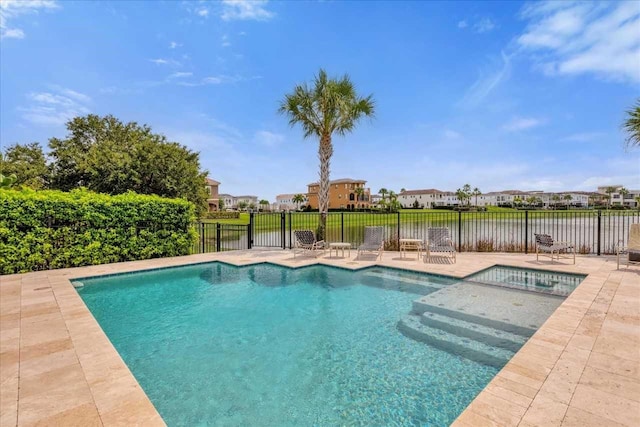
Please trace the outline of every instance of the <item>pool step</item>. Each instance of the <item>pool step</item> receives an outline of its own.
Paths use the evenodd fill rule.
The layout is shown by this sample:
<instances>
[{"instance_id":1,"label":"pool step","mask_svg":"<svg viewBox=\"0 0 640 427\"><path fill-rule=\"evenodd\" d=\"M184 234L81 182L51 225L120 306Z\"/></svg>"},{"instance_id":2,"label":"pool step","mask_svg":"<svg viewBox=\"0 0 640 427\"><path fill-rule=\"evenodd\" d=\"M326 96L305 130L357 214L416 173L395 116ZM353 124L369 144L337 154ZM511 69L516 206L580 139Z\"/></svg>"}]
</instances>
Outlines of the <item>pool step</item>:
<instances>
[{"instance_id":1,"label":"pool step","mask_svg":"<svg viewBox=\"0 0 640 427\"><path fill-rule=\"evenodd\" d=\"M447 332L495 346L516 352L528 339L528 337L483 325L477 323L455 318L448 316L430 312L424 312L420 318L422 324L443 330Z\"/></svg>"},{"instance_id":2,"label":"pool step","mask_svg":"<svg viewBox=\"0 0 640 427\"><path fill-rule=\"evenodd\" d=\"M423 301L422 299L413 300L412 314L420 315L427 312L449 317L499 330L526 337L532 336L536 331L536 329L516 325L502 321L491 319L477 315L470 314L453 309L445 308L441 306L435 306Z\"/></svg>"},{"instance_id":3,"label":"pool step","mask_svg":"<svg viewBox=\"0 0 640 427\"><path fill-rule=\"evenodd\" d=\"M368 271L363 273L364 276L379 278L392 281L405 283L418 285L424 287L431 288L434 290L441 289L448 286L451 283L447 283L446 279L439 279L430 276L428 280L411 277L404 276L400 274L397 275L374 271Z\"/></svg>"},{"instance_id":4,"label":"pool step","mask_svg":"<svg viewBox=\"0 0 640 427\"><path fill-rule=\"evenodd\" d=\"M476 362L499 368L503 367L511 358L515 352L502 348L494 347L483 342L451 333L444 330L426 325L421 322L421 315L409 314L404 316L397 324L398 330L406 336L417 341L423 342L440 349Z\"/></svg>"}]
</instances>

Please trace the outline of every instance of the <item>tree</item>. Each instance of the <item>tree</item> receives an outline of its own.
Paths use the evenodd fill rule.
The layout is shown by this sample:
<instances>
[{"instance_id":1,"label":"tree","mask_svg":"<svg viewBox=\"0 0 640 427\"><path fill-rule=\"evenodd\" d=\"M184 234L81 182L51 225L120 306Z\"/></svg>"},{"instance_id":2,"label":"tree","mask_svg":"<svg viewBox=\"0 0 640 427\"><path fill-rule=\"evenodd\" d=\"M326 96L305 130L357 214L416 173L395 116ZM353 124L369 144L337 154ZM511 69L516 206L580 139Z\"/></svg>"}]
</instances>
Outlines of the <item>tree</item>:
<instances>
[{"instance_id":1,"label":"tree","mask_svg":"<svg viewBox=\"0 0 640 427\"><path fill-rule=\"evenodd\" d=\"M356 201L364 201L364 195L365 191L363 187L357 187L354 191L354 192L356 195Z\"/></svg>"},{"instance_id":2,"label":"tree","mask_svg":"<svg viewBox=\"0 0 640 427\"><path fill-rule=\"evenodd\" d=\"M255 210L256 206L257 205L253 202L249 202L247 206L247 208L251 210Z\"/></svg>"},{"instance_id":3,"label":"tree","mask_svg":"<svg viewBox=\"0 0 640 427\"><path fill-rule=\"evenodd\" d=\"M237 203L237 206L238 210L246 210L249 205L246 201L242 200Z\"/></svg>"},{"instance_id":4,"label":"tree","mask_svg":"<svg viewBox=\"0 0 640 427\"><path fill-rule=\"evenodd\" d=\"M573 198L571 194L565 194L563 197L567 205L567 207L569 207Z\"/></svg>"},{"instance_id":5,"label":"tree","mask_svg":"<svg viewBox=\"0 0 640 427\"><path fill-rule=\"evenodd\" d=\"M386 196L389 192L386 188L381 188L380 190L379 188L378 194L380 194L382 199L381 199L383 206L385 201Z\"/></svg>"},{"instance_id":6,"label":"tree","mask_svg":"<svg viewBox=\"0 0 640 427\"><path fill-rule=\"evenodd\" d=\"M166 197L187 199L195 204L199 210L205 210L207 195L204 184L207 173L200 169L199 154L188 149L178 143L168 141L165 136L153 133L147 125L141 126L134 122L124 123L112 116L87 115L70 120L67 124L68 135L64 139L50 138L49 143L51 149L52 167L51 188L67 191L82 186L97 192L116 194L132 191L143 194L155 194Z\"/></svg>"},{"instance_id":7,"label":"tree","mask_svg":"<svg viewBox=\"0 0 640 427\"><path fill-rule=\"evenodd\" d=\"M292 200L295 204L296 202L296 209L299 210L300 208L300 203L303 203L305 200L305 196L302 194L295 194Z\"/></svg>"},{"instance_id":8,"label":"tree","mask_svg":"<svg viewBox=\"0 0 640 427\"><path fill-rule=\"evenodd\" d=\"M475 207L479 207L478 206L477 200L478 196L482 194L478 187L475 187L473 190L472 195L475 196Z\"/></svg>"},{"instance_id":9,"label":"tree","mask_svg":"<svg viewBox=\"0 0 640 427\"><path fill-rule=\"evenodd\" d=\"M403 193L407 190L405 188L401 188L400 191L400 193Z\"/></svg>"},{"instance_id":10,"label":"tree","mask_svg":"<svg viewBox=\"0 0 640 427\"><path fill-rule=\"evenodd\" d=\"M636 196L634 199L636 203L636 209L637 207L640 211L640 196Z\"/></svg>"},{"instance_id":11,"label":"tree","mask_svg":"<svg viewBox=\"0 0 640 427\"><path fill-rule=\"evenodd\" d=\"M610 186L605 189L605 192L608 196L608 206L609 208L612 204L612 194L616 192L616 187Z\"/></svg>"},{"instance_id":12,"label":"tree","mask_svg":"<svg viewBox=\"0 0 640 427\"><path fill-rule=\"evenodd\" d=\"M6 149L3 159L0 159L0 170L6 175L16 174L15 185L23 185L38 190L46 187L49 180L49 169L46 162L44 153L39 143L36 142L24 145L14 144Z\"/></svg>"},{"instance_id":13,"label":"tree","mask_svg":"<svg viewBox=\"0 0 640 427\"><path fill-rule=\"evenodd\" d=\"M371 95L364 97L358 95L353 84L348 75L338 78L329 78L324 70L321 68L311 87L306 84L297 85L291 93L286 95L279 108L279 112L287 115L291 126L298 124L302 126L305 138L313 136L319 139L318 154L320 162L320 175L318 199L320 216L317 236L319 240L324 238L328 211L330 163L333 152L332 138L334 133L342 136L353 131L358 120L363 116L374 116L374 103Z\"/></svg>"},{"instance_id":14,"label":"tree","mask_svg":"<svg viewBox=\"0 0 640 427\"><path fill-rule=\"evenodd\" d=\"M2 173L1 172L4 172L4 169L2 169L3 163L3 156L1 152L0 152L0 189L5 188L10 188L17 179L17 175L13 174L6 176Z\"/></svg>"},{"instance_id":15,"label":"tree","mask_svg":"<svg viewBox=\"0 0 640 427\"><path fill-rule=\"evenodd\" d=\"M398 211L401 207L400 203L397 199L397 194L393 191L388 191L389 199L385 204L386 209L390 212L394 212Z\"/></svg>"},{"instance_id":16,"label":"tree","mask_svg":"<svg viewBox=\"0 0 640 427\"><path fill-rule=\"evenodd\" d=\"M556 194L554 194L551 198L551 199L554 203L553 202L554 209L556 209L558 205L558 203L561 199L560 195Z\"/></svg>"},{"instance_id":17,"label":"tree","mask_svg":"<svg viewBox=\"0 0 640 427\"><path fill-rule=\"evenodd\" d=\"M268 204L269 206L269 201L265 199L263 199L259 201L260 209L264 211L267 210Z\"/></svg>"},{"instance_id":18,"label":"tree","mask_svg":"<svg viewBox=\"0 0 640 427\"><path fill-rule=\"evenodd\" d=\"M224 200L221 197L218 201L218 210L220 211L224 210L225 206Z\"/></svg>"},{"instance_id":19,"label":"tree","mask_svg":"<svg viewBox=\"0 0 640 427\"><path fill-rule=\"evenodd\" d=\"M640 146L640 99L638 99L635 106L626 112L628 116L626 121L624 122L623 127L627 133L626 142L627 146Z\"/></svg>"},{"instance_id":20,"label":"tree","mask_svg":"<svg viewBox=\"0 0 640 427\"><path fill-rule=\"evenodd\" d=\"M522 203L522 198L519 196L515 196L513 202L516 206L517 207L519 207Z\"/></svg>"}]
</instances>

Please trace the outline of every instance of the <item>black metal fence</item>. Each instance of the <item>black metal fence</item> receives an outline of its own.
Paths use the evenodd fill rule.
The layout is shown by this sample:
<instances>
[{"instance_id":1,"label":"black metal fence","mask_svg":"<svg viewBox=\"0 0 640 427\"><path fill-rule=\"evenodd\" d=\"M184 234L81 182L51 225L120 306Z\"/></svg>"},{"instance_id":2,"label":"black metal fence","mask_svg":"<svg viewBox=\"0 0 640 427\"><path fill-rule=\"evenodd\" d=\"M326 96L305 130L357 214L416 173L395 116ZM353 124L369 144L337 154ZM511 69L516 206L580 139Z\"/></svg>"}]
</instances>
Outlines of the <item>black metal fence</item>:
<instances>
[{"instance_id":1,"label":"black metal fence","mask_svg":"<svg viewBox=\"0 0 640 427\"><path fill-rule=\"evenodd\" d=\"M217 223L211 223L201 222L195 225L198 233L198 239L192 248L192 253L204 253L246 249L251 248L250 239L250 229L249 225L233 225Z\"/></svg>"},{"instance_id":2,"label":"black metal fence","mask_svg":"<svg viewBox=\"0 0 640 427\"><path fill-rule=\"evenodd\" d=\"M325 240L331 242L348 242L355 246L363 243L364 226L383 226L385 230L385 245L387 250L397 250L399 238L415 238L426 239L428 227L448 227L459 251L499 252L529 252L535 250L535 233L550 234L555 240L572 242L580 254L613 254L619 241L626 245L630 224L640 222L640 211L533 211L489 212L419 211L415 210L390 213L356 212L328 212ZM291 248L294 242L293 231L304 229L317 230L319 216L317 212L284 213L251 213L246 246ZM241 238L235 245L245 247ZM221 250L236 249L233 245ZM223 225L222 230L232 226ZM204 231L200 236L207 236Z\"/></svg>"}]
</instances>

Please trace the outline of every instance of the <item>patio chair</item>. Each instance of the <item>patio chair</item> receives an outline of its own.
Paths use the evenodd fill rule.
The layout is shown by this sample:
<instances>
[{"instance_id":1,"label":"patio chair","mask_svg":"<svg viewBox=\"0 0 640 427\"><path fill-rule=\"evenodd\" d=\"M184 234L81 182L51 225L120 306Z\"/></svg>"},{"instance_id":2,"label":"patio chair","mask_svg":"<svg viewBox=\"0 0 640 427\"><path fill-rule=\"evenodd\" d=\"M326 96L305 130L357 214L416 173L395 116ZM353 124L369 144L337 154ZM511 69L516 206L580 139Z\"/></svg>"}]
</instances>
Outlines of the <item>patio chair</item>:
<instances>
[{"instance_id":1,"label":"patio chair","mask_svg":"<svg viewBox=\"0 0 640 427\"><path fill-rule=\"evenodd\" d=\"M364 228L364 243L358 247L358 258L364 252L376 252L376 260L379 256L381 259L384 248L384 227L380 226L370 227L369 226Z\"/></svg>"},{"instance_id":2,"label":"patio chair","mask_svg":"<svg viewBox=\"0 0 640 427\"><path fill-rule=\"evenodd\" d=\"M324 240L317 241L314 232L310 230L294 230L295 241L293 250L295 259L296 253L300 252L312 255L316 257L325 251L326 247Z\"/></svg>"},{"instance_id":3,"label":"patio chair","mask_svg":"<svg viewBox=\"0 0 640 427\"><path fill-rule=\"evenodd\" d=\"M549 234L535 234L536 248L536 260L539 261L539 255L543 255L550 256L552 261L554 260L554 256L558 260L560 259L561 255L566 258L573 256L573 264L575 264L575 249L572 243L568 242L561 242L555 241Z\"/></svg>"},{"instance_id":4,"label":"patio chair","mask_svg":"<svg viewBox=\"0 0 640 427\"><path fill-rule=\"evenodd\" d=\"M455 264L456 260L456 251L455 246L450 236L450 230L446 227L431 227L427 229L428 235L428 239L426 243L427 256L427 260L431 260L431 252L439 253L443 253L452 259Z\"/></svg>"},{"instance_id":5,"label":"patio chair","mask_svg":"<svg viewBox=\"0 0 640 427\"><path fill-rule=\"evenodd\" d=\"M626 247L621 239L616 247L617 261L617 268L620 269L620 263L621 255L627 253L627 269L631 263L636 264L640 264L640 223L635 224L631 224L629 230L629 237Z\"/></svg>"}]
</instances>

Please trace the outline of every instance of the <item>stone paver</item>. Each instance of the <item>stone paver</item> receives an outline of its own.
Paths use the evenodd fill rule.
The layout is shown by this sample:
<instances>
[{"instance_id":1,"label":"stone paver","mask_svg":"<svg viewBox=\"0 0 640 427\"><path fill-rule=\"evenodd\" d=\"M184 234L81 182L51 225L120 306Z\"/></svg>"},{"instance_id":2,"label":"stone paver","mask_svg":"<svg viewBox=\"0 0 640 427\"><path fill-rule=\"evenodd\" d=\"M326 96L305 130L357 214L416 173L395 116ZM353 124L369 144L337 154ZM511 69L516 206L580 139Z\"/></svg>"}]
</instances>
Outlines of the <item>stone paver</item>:
<instances>
[{"instance_id":1,"label":"stone paver","mask_svg":"<svg viewBox=\"0 0 640 427\"><path fill-rule=\"evenodd\" d=\"M455 426L603 426L640 426L640 268L617 270L614 258L578 255L575 265L566 262L536 261L533 255L460 253L456 265L434 259L432 264L401 258L399 253L385 253L381 260L357 260L355 251L350 259L293 257L289 250L254 250L217 253L0 276L0 426L71 425L85 426L118 425L165 425L162 419L71 284L73 278L117 273L219 260L239 266L266 261L286 266L297 267L318 263L356 269L374 264L462 277L497 264L587 274L589 275L454 422Z\"/></svg>"}]
</instances>

